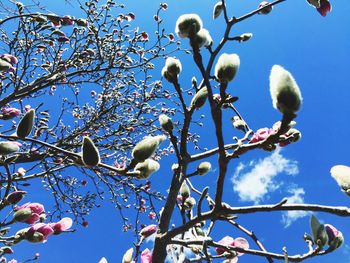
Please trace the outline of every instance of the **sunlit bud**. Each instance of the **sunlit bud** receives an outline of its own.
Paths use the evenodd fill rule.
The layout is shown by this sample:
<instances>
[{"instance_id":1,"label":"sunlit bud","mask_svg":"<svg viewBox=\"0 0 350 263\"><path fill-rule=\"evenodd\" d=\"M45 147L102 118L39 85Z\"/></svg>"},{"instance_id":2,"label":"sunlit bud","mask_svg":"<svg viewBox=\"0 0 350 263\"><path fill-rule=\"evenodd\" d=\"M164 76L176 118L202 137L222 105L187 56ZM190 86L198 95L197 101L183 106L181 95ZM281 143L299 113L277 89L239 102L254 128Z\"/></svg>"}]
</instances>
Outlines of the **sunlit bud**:
<instances>
[{"instance_id":1,"label":"sunlit bud","mask_svg":"<svg viewBox=\"0 0 350 263\"><path fill-rule=\"evenodd\" d=\"M279 122L274 123L272 129L277 132L280 128L281 126L281 121L277 121ZM288 125L289 130L290 129L294 127L295 127L296 123L295 121L291 121Z\"/></svg>"},{"instance_id":2,"label":"sunlit bud","mask_svg":"<svg viewBox=\"0 0 350 263\"><path fill-rule=\"evenodd\" d=\"M162 113L159 117L159 121L161 126L166 132L171 133L173 129L173 125L172 121L167 115L163 114Z\"/></svg>"},{"instance_id":3,"label":"sunlit bud","mask_svg":"<svg viewBox=\"0 0 350 263\"><path fill-rule=\"evenodd\" d=\"M184 181L181 186L180 188L180 192L179 190L181 197L182 195L183 200L184 200L190 196L190 189L187 183L185 182L187 181Z\"/></svg>"},{"instance_id":4,"label":"sunlit bud","mask_svg":"<svg viewBox=\"0 0 350 263\"><path fill-rule=\"evenodd\" d=\"M35 15L34 18L35 21L39 23L43 23L47 22L47 21L46 17L45 17L41 15Z\"/></svg>"},{"instance_id":5,"label":"sunlit bud","mask_svg":"<svg viewBox=\"0 0 350 263\"><path fill-rule=\"evenodd\" d=\"M217 80L221 83L227 83L231 81L235 76L237 71L238 71L240 64L240 60L238 55L236 54L231 54L223 53L219 58L216 64L215 69L215 76Z\"/></svg>"},{"instance_id":6,"label":"sunlit bud","mask_svg":"<svg viewBox=\"0 0 350 263\"><path fill-rule=\"evenodd\" d=\"M278 65L273 65L270 76L270 92L274 108L278 109L281 113L286 114L291 114L297 112L300 108L302 102L302 98L300 90L296 82L291 74L282 67Z\"/></svg>"},{"instance_id":7,"label":"sunlit bud","mask_svg":"<svg viewBox=\"0 0 350 263\"><path fill-rule=\"evenodd\" d=\"M13 205L18 203L18 202L22 200L22 198L28 193L25 191L15 191L11 193L6 197L6 202L9 204Z\"/></svg>"},{"instance_id":8,"label":"sunlit bud","mask_svg":"<svg viewBox=\"0 0 350 263\"><path fill-rule=\"evenodd\" d=\"M184 202L183 207L184 205L185 210L191 210L193 206L197 205L196 204L196 202L194 198L192 197L188 197Z\"/></svg>"},{"instance_id":9,"label":"sunlit bud","mask_svg":"<svg viewBox=\"0 0 350 263\"><path fill-rule=\"evenodd\" d=\"M324 225L328 236L328 244L331 249L333 249L333 250L338 248L343 244L344 240L342 233L333 226L329 224L326 224Z\"/></svg>"},{"instance_id":10,"label":"sunlit bud","mask_svg":"<svg viewBox=\"0 0 350 263\"><path fill-rule=\"evenodd\" d=\"M149 225L143 228L140 232L140 236L144 236L142 237L146 238L153 234L157 231L157 226L153 224L154 225Z\"/></svg>"},{"instance_id":11,"label":"sunlit bud","mask_svg":"<svg viewBox=\"0 0 350 263\"><path fill-rule=\"evenodd\" d=\"M178 77L178 76L182 69L182 66L180 60L177 59L172 57L168 57L166 60L165 65L162 70L162 76L167 80L170 82L174 82Z\"/></svg>"},{"instance_id":12,"label":"sunlit bud","mask_svg":"<svg viewBox=\"0 0 350 263\"><path fill-rule=\"evenodd\" d=\"M14 153L19 151L20 144L12 141L4 141L0 142L0 155L6 155Z\"/></svg>"},{"instance_id":13,"label":"sunlit bud","mask_svg":"<svg viewBox=\"0 0 350 263\"><path fill-rule=\"evenodd\" d=\"M135 167L135 171L139 171L139 175L136 177L139 179L146 179L153 173L159 170L160 166L160 165L158 162L151 159L146 159L145 161L141 162L138 163Z\"/></svg>"},{"instance_id":14,"label":"sunlit bud","mask_svg":"<svg viewBox=\"0 0 350 263\"><path fill-rule=\"evenodd\" d=\"M191 102L190 107L196 109L198 109L202 107L205 103L208 96L208 91L206 86L204 87L203 87L196 93Z\"/></svg>"},{"instance_id":15,"label":"sunlit bud","mask_svg":"<svg viewBox=\"0 0 350 263\"><path fill-rule=\"evenodd\" d=\"M17 128L16 132L18 137L23 138L27 137L30 134L33 127L34 120L35 116L35 110L33 109L31 109L23 116L18 125Z\"/></svg>"},{"instance_id":16,"label":"sunlit bud","mask_svg":"<svg viewBox=\"0 0 350 263\"><path fill-rule=\"evenodd\" d=\"M220 1L216 3L213 9L213 19L215 19L220 16L220 15L222 12L224 8L222 1Z\"/></svg>"},{"instance_id":17,"label":"sunlit bud","mask_svg":"<svg viewBox=\"0 0 350 263\"><path fill-rule=\"evenodd\" d=\"M4 59L8 59L8 62L12 64L17 64L18 62L17 56L16 58L15 56L8 54L4 54L0 57Z\"/></svg>"},{"instance_id":18,"label":"sunlit bud","mask_svg":"<svg viewBox=\"0 0 350 263\"><path fill-rule=\"evenodd\" d=\"M202 27L202 23L203 25L201 18L196 14L186 14L182 15L178 18L176 23L175 30L176 33L179 37L184 38L194 36Z\"/></svg>"},{"instance_id":19,"label":"sunlit bud","mask_svg":"<svg viewBox=\"0 0 350 263\"><path fill-rule=\"evenodd\" d=\"M88 25L88 21L85 19L77 19L76 22L77 25L83 27L87 27Z\"/></svg>"},{"instance_id":20,"label":"sunlit bud","mask_svg":"<svg viewBox=\"0 0 350 263\"><path fill-rule=\"evenodd\" d=\"M343 165L335 165L337 166L333 166L330 171L331 175L342 189L342 190L350 196L350 167Z\"/></svg>"},{"instance_id":21,"label":"sunlit bud","mask_svg":"<svg viewBox=\"0 0 350 263\"><path fill-rule=\"evenodd\" d=\"M175 163L173 164L172 164L171 168L174 173L177 173L179 169L179 164Z\"/></svg>"},{"instance_id":22,"label":"sunlit bud","mask_svg":"<svg viewBox=\"0 0 350 263\"><path fill-rule=\"evenodd\" d=\"M0 71L5 71L5 72L9 71L12 66L9 62L5 60L0 58Z\"/></svg>"},{"instance_id":23,"label":"sunlit bud","mask_svg":"<svg viewBox=\"0 0 350 263\"><path fill-rule=\"evenodd\" d=\"M260 10L259 14L267 15L268 14L272 11L273 7L272 6L268 6ZM265 1L264 1L260 3L258 7L259 9L269 4L269 2Z\"/></svg>"},{"instance_id":24,"label":"sunlit bud","mask_svg":"<svg viewBox=\"0 0 350 263\"><path fill-rule=\"evenodd\" d=\"M135 249L131 248L127 250L123 256L122 263L132 263L133 259L133 256L134 250Z\"/></svg>"},{"instance_id":25,"label":"sunlit bud","mask_svg":"<svg viewBox=\"0 0 350 263\"><path fill-rule=\"evenodd\" d=\"M244 130L246 126L246 122L238 117L239 116L234 116L233 119L233 124L234 128L238 129L239 130Z\"/></svg>"},{"instance_id":26,"label":"sunlit bud","mask_svg":"<svg viewBox=\"0 0 350 263\"><path fill-rule=\"evenodd\" d=\"M212 45L213 41L208 30L204 28L202 28L194 37L194 39L196 42L199 48L204 47L208 47Z\"/></svg>"},{"instance_id":27,"label":"sunlit bud","mask_svg":"<svg viewBox=\"0 0 350 263\"><path fill-rule=\"evenodd\" d=\"M328 236L324 225L319 222L317 218L313 215L312 214L310 223L314 241L319 247L322 247L328 243Z\"/></svg>"},{"instance_id":28,"label":"sunlit bud","mask_svg":"<svg viewBox=\"0 0 350 263\"><path fill-rule=\"evenodd\" d=\"M133 157L136 161L141 162L147 159L152 156L160 144L161 143L166 139L166 136L162 135L158 135L156 136L149 136L144 139L135 145L134 150L133 148L132 155Z\"/></svg>"},{"instance_id":29,"label":"sunlit bud","mask_svg":"<svg viewBox=\"0 0 350 263\"><path fill-rule=\"evenodd\" d=\"M198 165L197 169L197 173L200 175L204 175L208 173L211 169L211 163L209 162L202 162Z\"/></svg>"},{"instance_id":30,"label":"sunlit bud","mask_svg":"<svg viewBox=\"0 0 350 263\"><path fill-rule=\"evenodd\" d=\"M197 79L193 76L191 80L192 86L196 88L197 86Z\"/></svg>"},{"instance_id":31,"label":"sunlit bud","mask_svg":"<svg viewBox=\"0 0 350 263\"><path fill-rule=\"evenodd\" d=\"M240 41L244 42L250 40L252 38L253 34L251 33L245 33L241 35L240 36Z\"/></svg>"}]
</instances>

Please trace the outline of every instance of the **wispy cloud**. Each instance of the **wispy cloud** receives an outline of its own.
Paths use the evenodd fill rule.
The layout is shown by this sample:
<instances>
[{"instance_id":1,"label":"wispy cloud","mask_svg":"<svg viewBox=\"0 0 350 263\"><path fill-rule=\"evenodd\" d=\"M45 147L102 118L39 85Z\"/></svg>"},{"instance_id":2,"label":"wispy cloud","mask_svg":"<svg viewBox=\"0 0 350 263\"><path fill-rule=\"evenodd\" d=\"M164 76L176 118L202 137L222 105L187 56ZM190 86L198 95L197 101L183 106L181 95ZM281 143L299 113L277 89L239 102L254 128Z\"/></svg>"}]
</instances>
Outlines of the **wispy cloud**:
<instances>
[{"instance_id":1,"label":"wispy cloud","mask_svg":"<svg viewBox=\"0 0 350 263\"><path fill-rule=\"evenodd\" d=\"M283 173L290 175L296 175L299 171L296 161L290 160L281 155L281 149L278 148L269 156L263 159L257 161L253 161L246 165L242 163L239 164L232 179L234 191L238 193L239 197L242 201L251 201L257 204L263 200L267 195L277 190L282 184L275 180L276 176ZM248 172L244 171L248 170Z\"/></svg>"},{"instance_id":2,"label":"wispy cloud","mask_svg":"<svg viewBox=\"0 0 350 263\"><path fill-rule=\"evenodd\" d=\"M285 212L282 217L282 222L284 223L285 227L289 227L293 222L300 218L307 216L310 213L303 211L287 211L289 212ZM286 202L291 204L296 203L303 203L304 201L304 196L305 192L303 188L293 188L289 190L289 193L292 195L286 198L288 198L288 202Z\"/></svg>"}]
</instances>

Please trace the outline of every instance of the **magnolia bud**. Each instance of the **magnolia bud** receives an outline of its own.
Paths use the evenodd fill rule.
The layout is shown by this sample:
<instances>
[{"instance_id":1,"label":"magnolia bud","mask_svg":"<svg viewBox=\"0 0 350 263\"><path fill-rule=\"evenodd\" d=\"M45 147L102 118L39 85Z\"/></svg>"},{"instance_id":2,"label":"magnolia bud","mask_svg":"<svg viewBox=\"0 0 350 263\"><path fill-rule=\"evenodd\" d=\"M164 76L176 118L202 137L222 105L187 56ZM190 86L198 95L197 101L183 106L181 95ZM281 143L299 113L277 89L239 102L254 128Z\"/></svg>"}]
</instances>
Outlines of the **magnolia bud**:
<instances>
[{"instance_id":1,"label":"magnolia bud","mask_svg":"<svg viewBox=\"0 0 350 263\"><path fill-rule=\"evenodd\" d=\"M337 166L333 166L330 171L331 175L342 189L345 192L349 195L350 185L350 167L343 165L335 165Z\"/></svg>"},{"instance_id":2,"label":"magnolia bud","mask_svg":"<svg viewBox=\"0 0 350 263\"><path fill-rule=\"evenodd\" d=\"M246 126L246 122L238 117L239 116L234 116L233 119L233 124L234 128L238 129L239 130L243 130L243 132Z\"/></svg>"},{"instance_id":3,"label":"magnolia bud","mask_svg":"<svg viewBox=\"0 0 350 263\"><path fill-rule=\"evenodd\" d=\"M329 224L325 224L324 226L328 236L328 244L330 248L331 249L333 250L338 248L343 244L344 240L343 234L333 226Z\"/></svg>"},{"instance_id":4,"label":"magnolia bud","mask_svg":"<svg viewBox=\"0 0 350 263\"><path fill-rule=\"evenodd\" d=\"M12 66L10 63L2 58L0 58L0 71L4 71L6 72L10 70Z\"/></svg>"},{"instance_id":5,"label":"magnolia bud","mask_svg":"<svg viewBox=\"0 0 350 263\"><path fill-rule=\"evenodd\" d=\"M200 175L204 175L208 173L211 169L211 163L209 162L203 162L199 164L197 168L197 173Z\"/></svg>"},{"instance_id":6,"label":"magnolia bud","mask_svg":"<svg viewBox=\"0 0 350 263\"><path fill-rule=\"evenodd\" d=\"M222 1L220 1L216 3L213 9L213 19L215 19L220 16L220 15L222 12L224 8Z\"/></svg>"},{"instance_id":7,"label":"magnolia bud","mask_svg":"<svg viewBox=\"0 0 350 263\"><path fill-rule=\"evenodd\" d=\"M21 209L15 212L13 216L13 219L18 222L24 222L30 218L31 216L32 218L32 210L29 208L25 208Z\"/></svg>"},{"instance_id":8,"label":"magnolia bud","mask_svg":"<svg viewBox=\"0 0 350 263\"><path fill-rule=\"evenodd\" d=\"M33 127L33 124L35 116L35 111L34 109L30 109L23 117L20 121L17 127L17 131L16 132L18 137L23 138L27 137L30 134Z\"/></svg>"},{"instance_id":9,"label":"magnolia bud","mask_svg":"<svg viewBox=\"0 0 350 263\"><path fill-rule=\"evenodd\" d=\"M173 129L173 125L172 121L167 115L163 114L162 113L159 117L159 121L161 126L166 132L171 133Z\"/></svg>"},{"instance_id":10,"label":"magnolia bud","mask_svg":"<svg viewBox=\"0 0 350 263\"><path fill-rule=\"evenodd\" d=\"M133 256L134 250L135 249L131 248L127 250L124 255L122 261L122 263L132 263L133 259Z\"/></svg>"},{"instance_id":11,"label":"magnolia bud","mask_svg":"<svg viewBox=\"0 0 350 263\"><path fill-rule=\"evenodd\" d=\"M252 38L253 34L251 33L245 33L241 35L240 36L240 41L244 42L250 40Z\"/></svg>"},{"instance_id":12,"label":"magnolia bud","mask_svg":"<svg viewBox=\"0 0 350 263\"><path fill-rule=\"evenodd\" d=\"M136 161L141 162L147 159L152 156L158 147L166 138L164 135L160 135L156 136L151 136L147 137L143 140L135 145L134 150L133 148L132 155L133 157Z\"/></svg>"},{"instance_id":13,"label":"magnolia bud","mask_svg":"<svg viewBox=\"0 0 350 263\"><path fill-rule=\"evenodd\" d=\"M301 132L298 130L294 128L291 128L291 130L290 128L286 134L289 138L290 135L290 142L296 142L300 140L301 138Z\"/></svg>"},{"instance_id":14,"label":"magnolia bud","mask_svg":"<svg viewBox=\"0 0 350 263\"><path fill-rule=\"evenodd\" d=\"M302 102L302 98L300 90L296 82L291 74L282 67L278 65L273 65L270 76L270 92L274 108L278 109L281 113L285 114L289 114L297 112L300 108Z\"/></svg>"},{"instance_id":15,"label":"magnolia bud","mask_svg":"<svg viewBox=\"0 0 350 263\"><path fill-rule=\"evenodd\" d=\"M11 247L7 246L3 246L5 247L1 247L0 250L0 256L4 255L5 254L13 254L14 252Z\"/></svg>"},{"instance_id":16,"label":"magnolia bud","mask_svg":"<svg viewBox=\"0 0 350 263\"><path fill-rule=\"evenodd\" d=\"M267 15L268 14L272 11L273 7L274 6L269 6L267 7L266 7L260 10L259 14ZM260 3L258 7L259 9L269 4L269 2L265 1L264 1Z\"/></svg>"},{"instance_id":17,"label":"magnolia bud","mask_svg":"<svg viewBox=\"0 0 350 263\"><path fill-rule=\"evenodd\" d=\"M157 230L157 226L153 224L154 225L149 225L145 227L142 230L141 228L140 235L140 236L144 236L142 237L146 238L150 236L156 232Z\"/></svg>"},{"instance_id":18,"label":"magnolia bud","mask_svg":"<svg viewBox=\"0 0 350 263\"><path fill-rule=\"evenodd\" d=\"M19 151L19 146L20 144L15 143L17 142L7 141L3 141L1 142L0 143L0 155L6 155L14 153Z\"/></svg>"},{"instance_id":19,"label":"magnolia bud","mask_svg":"<svg viewBox=\"0 0 350 263\"><path fill-rule=\"evenodd\" d=\"M173 81L177 80L178 76L182 69L182 66L180 60L177 59L172 57L168 57L166 60L165 65L162 70L162 76L167 80L170 82L175 82Z\"/></svg>"},{"instance_id":20,"label":"magnolia bud","mask_svg":"<svg viewBox=\"0 0 350 263\"><path fill-rule=\"evenodd\" d=\"M97 148L93 142L90 138L85 136L83 139L82 150L81 148L82 154L82 160L85 165L89 167L97 166L98 165L100 161L100 157L99 152Z\"/></svg>"},{"instance_id":21,"label":"magnolia bud","mask_svg":"<svg viewBox=\"0 0 350 263\"><path fill-rule=\"evenodd\" d=\"M236 73L237 72L240 65L240 60L238 55L236 54L231 54L223 53L219 58L215 67L215 76L217 80L221 83L227 83L231 81L235 77Z\"/></svg>"},{"instance_id":22,"label":"magnolia bud","mask_svg":"<svg viewBox=\"0 0 350 263\"><path fill-rule=\"evenodd\" d=\"M196 202L194 198L192 197L188 197L185 201L183 205L185 210L191 210L193 206L197 205L196 204Z\"/></svg>"},{"instance_id":23,"label":"magnolia bud","mask_svg":"<svg viewBox=\"0 0 350 263\"><path fill-rule=\"evenodd\" d=\"M181 186L180 189L180 193L183 199L181 200L184 200L190 196L190 189L186 182L187 181L184 181Z\"/></svg>"},{"instance_id":24,"label":"magnolia bud","mask_svg":"<svg viewBox=\"0 0 350 263\"><path fill-rule=\"evenodd\" d=\"M194 35L202 28L202 23L203 25L201 18L196 14L184 14L179 17L176 22L175 31L178 36L182 38L190 37Z\"/></svg>"},{"instance_id":25,"label":"magnolia bud","mask_svg":"<svg viewBox=\"0 0 350 263\"><path fill-rule=\"evenodd\" d=\"M179 164L178 163L174 163L173 165L172 163L171 170L175 173L179 172Z\"/></svg>"},{"instance_id":26,"label":"magnolia bud","mask_svg":"<svg viewBox=\"0 0 350 263\"><path fill-rule=\"evenodd\" d=\"M204 28L203 28L195 35L194 39L198 46L200 48L204 46L204 47L208 47L212 45L213 41L208 30Z\"/></svg>"},{"instance_id":27,"label":"magnolia bud","mask_svg":"<svg viewBox=\"0 0 350 263\"><path fill-rule=\"evenodd\" d=\"M42 243L45 239L45 238L43 234L39 232L34 232L33 234L29 235L26 236L26 240L32 243Z\"/></svg>"},{"instance_id":28,"label":"magnolia bud","mask_svg":"<svg viewBox=\"0 0 350 263\"><path fill-rule=\"evenodd\" d=\"M191 108L198 109L204 105L206 101L208 95L208 91L206 86L204 87L203 87L196 93L191 102Z\"/></svg>"},{"instance_id":29,"label":"magnolia bud","mask_svg":"<svg viewBox=\"0 0 350 263\"><path fill-rule=\"evenodd\" d=\"M139 179L146 179L153 173L159 170L160 166L161 165L157 162L151 159L146 159L145 161L141 162L138 163L135 167L135 171L139 171L139 175L136 177Z\"/></svg>"},{"instance_id":30,"label":"magnolia bud","mask_svg":"<svg viewBox=\"0 0 350 263\"><path fill-rule=\"evenodd\" d=\"M6 197L6 202L9 204L13 205L18 203L18 202L22 200L22 198L28 193L25 191L15 191L11 193Z\"/></svg>"}]
</instances>

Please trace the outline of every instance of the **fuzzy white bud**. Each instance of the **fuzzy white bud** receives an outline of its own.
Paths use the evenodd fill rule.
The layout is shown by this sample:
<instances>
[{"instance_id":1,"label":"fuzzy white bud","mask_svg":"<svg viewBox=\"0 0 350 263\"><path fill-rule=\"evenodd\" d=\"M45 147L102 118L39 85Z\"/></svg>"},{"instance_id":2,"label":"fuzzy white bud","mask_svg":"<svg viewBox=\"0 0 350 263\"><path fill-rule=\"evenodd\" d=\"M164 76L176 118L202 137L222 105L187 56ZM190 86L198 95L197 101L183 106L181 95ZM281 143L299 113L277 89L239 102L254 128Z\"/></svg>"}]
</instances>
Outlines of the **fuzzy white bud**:
<instances>
[{"instance_id":1,"label":"fuzzy white bud","mask_svg":"<svg viewBox=\"0 0 350 263\"><path fill-rule=\"evenodd\" d=\"M144 139L135 145L134 150L133 148L132 155L133 157L136 161L141 162L147 159L152 156L162 141L163 142L166 138L166 136L162 135L158 135L156 136L149 136Z\"/></svg>"},{"instance_id":2,"label":"fuzzy white bud","mask_svg":"<svg viewBox=\"0 0 350 263\"><path fill-rule=\"evenodd\" d=\"M206 86L204 87L203 87L196 93L191 102L191 108L193 108L198 109L204 105L208 96L208 91Z\"/></svg>"},{"instance_id":3,"label":"fuzzy white bud","mask_svg":"<svg viewBox=\"0 0 350 263\"><path fill-rule=\"evenodd\" d=\"M203 162L199 164L197 168L197 173L200 175L204 175L208 173L211 169L211 163L209 162Z\"/></svg>"},{"instance_id":4,"label":"fuzzy white bud","mask_svg":"<svg viewBox=\"0 0 350 263\"><path fill-rule=\"evenodd\" d=\"M291 74L286 70L282 67L278 65L273 65L270 76L270 92L274 108L278 109L281 113L285 114L289 114L297 112L300 108L302 102L302 98L300 90L295 80Z\"/></svg>"},{"instance_id":5,"label":"fuzzy white bud","mask_svg":"<svg viewBox=\"0 0 350 263\"><path fill-rule=\"evenodd\" d=\"M240 64L240 60L238 55L236 54L231 54L223 53L219 58L216 64L215 69L215 76L217 80L221 83L227 83L231 81L235 76L239 68Z\"/></svg>"},{"instance_id":6,"label":"fuzzy white bud","mask_svg":"<svg viewBox=\"0 0 350 263\"><path fill-rule=\"evenodd\" d=\"M222 12L224 8L222 1L220 1L216 3L213 9L213 19L215 19L220 16L220 15Z\"/></svg>"},{"instance_id":7,"label":"fuzzy white bud","mask_svg":"<svg viewBox=\"0 0 350 263\"><path fill-rule=\"evenodd\" d=\"M201 18L196 14L184 14L179 17L176 22L175 31L178 36L182 38L190 37L195 35L202 27L203 24Z\"/></svg>"},{"instance_id":8,"label":"fuzzy white bud","mask_svg":"<svg viewBox=\"0 0 350 263\"><path fill-rule=\"evenodd\" d=\"M170 118L166 115L165 114L161 114L159 117L159 121L161 126L166 132L171 133L173 129L173 124L171 118Z\"/></svg>"},{"instance_id":9,"label":"fuzzy white bud","mask_svg":"<svg viewBox=\"0 0 350 263\"><path fill-rule=\"evenodd\" d=\"M350 167L343 165L335 165L337 166L333 166L330 171L331 175L342 189L345 192L349 195L350 195L350 191L349 193L350 187Z\"/></svg>"},{"instance_id":10,"label":"fuzzy white bud","mask_svg":"<svg viewBox=\"0 0 350 263\"><path fill-rule=\"evenodd\" d=\"M204 28L202 28L195 36L194 38L197 43L199 48L203 47L208 47L212 45L213 41L211 36L208 30Z\"/></svg>"},{"instance_id":11,"label":"fuzzy white bud","mask_svg":"<svg viewBox=\"0 0 350 263\"><path fill-rule=\"evenodd\" d=\"M136 177L139 179L146 179L153 173L159 170L160 166L161 165L157 162L151 159L147 159L143 162L138 163L135 167L135 171L139 171L139 175Z\"/></svg>"}]
</instances>

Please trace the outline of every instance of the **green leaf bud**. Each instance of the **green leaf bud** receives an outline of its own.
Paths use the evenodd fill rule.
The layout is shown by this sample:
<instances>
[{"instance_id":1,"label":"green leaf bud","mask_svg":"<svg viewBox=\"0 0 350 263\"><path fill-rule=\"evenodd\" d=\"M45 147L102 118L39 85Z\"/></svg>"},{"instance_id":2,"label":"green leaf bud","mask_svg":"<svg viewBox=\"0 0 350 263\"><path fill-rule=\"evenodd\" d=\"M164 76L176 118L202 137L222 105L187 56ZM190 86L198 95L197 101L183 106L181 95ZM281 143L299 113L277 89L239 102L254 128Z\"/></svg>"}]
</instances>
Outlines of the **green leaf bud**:
<instances>
[{"instance_id":1,"label":"green leaf bud","mask_svg":"<svg viewBox=\"0 0 350 263\"><path fill-rule=\"evenodd\" d=\"M100 157L99 152L93 141L88 137L85 136L83 139L82 150L81 148L82 154L82 160L84 164L88 167L93 167L98 165L100 161Z\"/></svg>"},{"instance_id":2,"label":"green leaf bud","mask_svg":"<svg viewBox=\"0 0 350 263\"><path fill-rule=\"evenodd\" d=\"M16 132L18 137L23 138L27 137L30 134L33 127L34 120L35 116L35 111L34 109L30 109L22 118L18 124Z\"/></svg>"}]
</instances>

